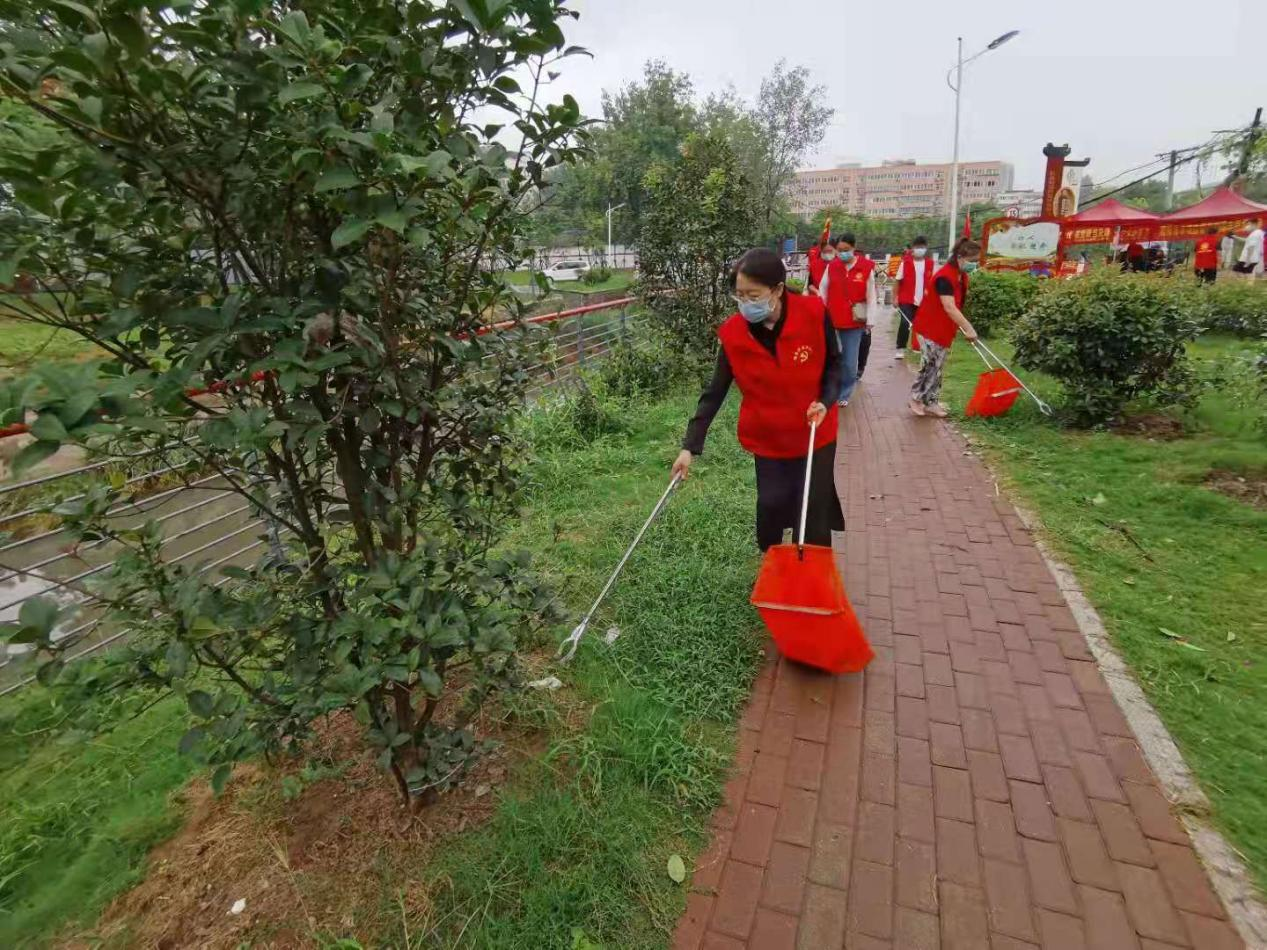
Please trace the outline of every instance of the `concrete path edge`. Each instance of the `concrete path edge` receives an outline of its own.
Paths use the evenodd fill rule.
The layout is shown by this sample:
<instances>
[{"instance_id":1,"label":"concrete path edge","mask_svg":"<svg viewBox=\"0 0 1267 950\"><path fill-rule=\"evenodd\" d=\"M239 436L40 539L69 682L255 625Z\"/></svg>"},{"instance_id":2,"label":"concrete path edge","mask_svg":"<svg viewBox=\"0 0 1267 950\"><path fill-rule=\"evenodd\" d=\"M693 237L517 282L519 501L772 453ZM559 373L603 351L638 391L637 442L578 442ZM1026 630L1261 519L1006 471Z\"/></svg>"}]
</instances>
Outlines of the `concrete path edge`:
<instances>
[{"instance_id":1,"label":"concrete path edge","mask_svg":"<svg viewBox=\"0 0 1267 950\"><path fill-rule=\"evenodd\" d=\"M1072 569L1058 558L1043 539L1041 521L1007 492L1009 499L1053 576L1116 701L1135 734L1144 755L1168 798L1180 809L1180 817L1235 927L1250 948L1267 948L1267 910L1240 855L1207 819L1211 806L1173 738L1114 645L1101 618L1081 588ZM989 460L981 457L997 480Z\"/></svg>"}]
</instances>

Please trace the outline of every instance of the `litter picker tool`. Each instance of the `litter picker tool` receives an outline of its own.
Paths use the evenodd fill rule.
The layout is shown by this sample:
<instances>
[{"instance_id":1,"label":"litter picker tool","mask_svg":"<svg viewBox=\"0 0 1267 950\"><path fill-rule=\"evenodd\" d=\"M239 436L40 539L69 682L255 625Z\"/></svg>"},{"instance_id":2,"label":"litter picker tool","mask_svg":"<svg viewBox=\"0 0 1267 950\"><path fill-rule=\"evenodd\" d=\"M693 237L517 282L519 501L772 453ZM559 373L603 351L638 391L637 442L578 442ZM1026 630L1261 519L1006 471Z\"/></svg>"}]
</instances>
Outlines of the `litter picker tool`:
<instances>
[{"instance_id":1,"label":"litter picker tool","mask_svg":"<svg viewBox=\"0 0 1267 950\"><path fill-rule=\"evenodd\" d=\"M626 563L649 528L665 507L669 499L682 480L681 475L675 475L610 576L596 599L580 623L560 645L556 657L566 664L572 659L594 615L614 584Z\"/></svg>"},{"instance_id":2,"label":"litter picker tool","mask_svg":"<svg viewBox=\"0 0 1267 950\"><path fill-rule=\"evenodd\" d=\"M987 372L980 375L977 387L965 410L966 415L992 416L1001 415L1009 410L1021 390L1033 399L1042 413L1048 416L1053 415L1053 408L1039 397L982 341L978 340L969 342L988 368Z\"/></svg>"},{"instance_id":3,"label":"litter picker tool","mask_svg":"<svg viewBox=\"0 0 1267 950\"><path fill-rule=\"evenodd\" d=\"M811 424L797 543L772 546L767 550L751 596L751 603L756 606L782 654L789 659L833 673L855 672L863 669L874 655L849 602L835 563L834 551L828 546L804 544L817 423Z\"/></svg>"}]
</instances>

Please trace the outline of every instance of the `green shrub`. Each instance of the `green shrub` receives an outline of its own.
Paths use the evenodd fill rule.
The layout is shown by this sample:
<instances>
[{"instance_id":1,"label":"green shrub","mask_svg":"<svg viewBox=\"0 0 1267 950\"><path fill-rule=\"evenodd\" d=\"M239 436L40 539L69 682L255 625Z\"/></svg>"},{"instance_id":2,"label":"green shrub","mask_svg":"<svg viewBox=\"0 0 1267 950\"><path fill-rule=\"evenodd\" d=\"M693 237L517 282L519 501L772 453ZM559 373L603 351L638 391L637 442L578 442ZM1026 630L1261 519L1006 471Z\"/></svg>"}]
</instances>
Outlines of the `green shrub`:
<instances>
[{"instance_id":1,"label":"green shrub","mask_svg":"<svg viewBox=\"0 0 1267 950\"><path fill-rule=\"evenodd\" d=\"M1226 276L1211 286L1198 287L1197 292L1205 296L1208 309L1202 322L1205 329L1245 336L1259 336L1267 334L1267 288L1260 283Z\"/></svg>"},{"instance_id":2,"label":"green shrub","mask_svg":"<svg viewBox=\"0 0 1267 950\"><path fill-rule=\"evenodd\" d=\"M1002 271L979 271L970 277L968 294L965 304L965 314L981 336L991 336L1001 327L1011 324L1026 310L1042 291L1046 281L1042 281L1027 274Z\"/></svg>"},{"instance_id":3,"label":"green shrub","mask_svg":"<svg viewBox=\"0 0 1267 950\"><path fill-rule=\"evenodd\" d=\"M703 374L702 365L699 359L672 346L656 333L634 333L629 341L616 344L604 359L598 372L606 390L611 394L627 399L649 394L663 395L688 383L695 385Z\"/></svg>"},{"instance_id":4,"label":"green shrub","mask_svg":"<svg viewBox=\"0 0 1267 950\"><path fill-rule=\"evenodd\" d=\"M589 269L582 274L580 279L583 284L590 286L595 286L606 282L612 279L613 272L610 267L600 265Z\"/></svg>"},{"instance_id":5,"label":"green shrub","mask_svg":"<svg viewBox=\"0 0 1267 950\"><path fill-rule=\"evenodd\" d=\"M1078 280L1053 282L1015 323L1012 335L1020 367L1045 372L1064 383L1066 407L1076 425L1100 424L1113 418L1133 399L1144 397L1163 405L1191 401L1195 382L1185 354L1185 345L1197 336L1201 328L1183 294L1176 293L1169 282L1144 277L1099 273Z\"/></svg>"}]
</instances>

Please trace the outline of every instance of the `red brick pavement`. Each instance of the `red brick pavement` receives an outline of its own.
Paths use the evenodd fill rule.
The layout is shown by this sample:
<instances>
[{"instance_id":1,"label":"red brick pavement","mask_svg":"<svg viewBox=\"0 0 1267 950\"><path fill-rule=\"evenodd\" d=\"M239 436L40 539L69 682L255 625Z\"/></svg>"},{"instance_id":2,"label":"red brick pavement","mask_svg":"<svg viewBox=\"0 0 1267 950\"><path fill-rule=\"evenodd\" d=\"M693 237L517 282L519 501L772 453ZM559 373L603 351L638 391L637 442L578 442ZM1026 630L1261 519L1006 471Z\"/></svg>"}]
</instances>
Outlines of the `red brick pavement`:
<instances>
[{"instance_id":1,"label":"red brick pavement","mask_svg":"<svg viewBox=\"0 0 1267 950\"><path fill-rule=\"evenodd\" d=\"M837 478L848 520L842 553L846 586L878 655L865 674L833 678L774 659L761 674L743 719L737 762L714 822L714 840L694 871L688 907L673 937L674 948L978 950L1162 950L1177 947L1218 950L1243 946L1101 676L1055 582L1015 512L949 425L910 417L904 408L909 377L878 333L870 368L857 400L843 413Z\"/></svg>"}]
</instances>

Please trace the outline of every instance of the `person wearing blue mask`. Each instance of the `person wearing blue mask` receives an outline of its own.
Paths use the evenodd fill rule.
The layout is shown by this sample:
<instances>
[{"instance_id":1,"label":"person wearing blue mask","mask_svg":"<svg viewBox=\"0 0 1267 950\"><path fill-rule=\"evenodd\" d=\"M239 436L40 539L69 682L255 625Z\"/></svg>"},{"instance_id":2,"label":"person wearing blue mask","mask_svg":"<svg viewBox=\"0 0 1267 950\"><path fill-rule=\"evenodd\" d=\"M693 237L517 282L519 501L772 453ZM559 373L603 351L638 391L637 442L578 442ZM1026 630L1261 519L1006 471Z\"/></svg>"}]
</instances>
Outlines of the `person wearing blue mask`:
<instances>
[{"instance_id":1,"label":"person wearing blue mask","mask_svg":"<svg viewBox=\"0 0 1267 950\"><path fill-rule=\"evenodd\" d=\"M844 530L844 519L833 480L838 421L835 400L840 388L841 362L837 336L818 296L793 293L786 288L786 267L775 252L758 247L742 255L734 270L734 291L738 310L719 326L720 346L712 379L701 396L672 469L673 476L687 477L694 459L702 453L708 429L734 382L741 392L738 440L755 458L757 489L756 536L761 551L782 542L785 530L798 525L812 422L817 424L813 447L811 483L805 537L809 544L831 545L831 532Z\"/></svg>"}]
</instances>

